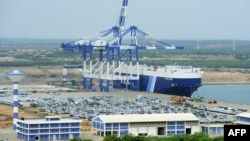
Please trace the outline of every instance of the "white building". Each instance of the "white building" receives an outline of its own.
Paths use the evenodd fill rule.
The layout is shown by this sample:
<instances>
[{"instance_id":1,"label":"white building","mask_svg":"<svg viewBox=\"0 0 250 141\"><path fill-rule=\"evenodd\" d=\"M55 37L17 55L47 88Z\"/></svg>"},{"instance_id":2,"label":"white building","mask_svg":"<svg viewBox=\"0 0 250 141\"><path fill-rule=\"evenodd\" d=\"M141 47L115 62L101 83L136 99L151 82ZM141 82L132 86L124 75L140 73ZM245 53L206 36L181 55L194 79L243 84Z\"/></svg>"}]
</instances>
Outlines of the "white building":
<instances>
[{"instance_id":1,"label":"white building","mask_svg":"<svg viewBox=\"0 0 250 141\"><path fill-rule=\"evenodd\" d=\"M200 129L199 120L196 116L191 113L169 113L165 114L140 114L118 115L101 115L96 117L92 119L92 130L93 134L96 134L102 136L111 135L115 134L119 136L123 136L127 134L132 134L136 136L140 135L151 136L158 136L160 135L171 136L179 134L192 134L196 132L200 132Z\"/></svg>"},{"instance_id":2,"label":"white building","mask_svg":"<svg viewBox=\"0 0 250 141\"><path fill-rule=\"evenodd\" d=\"M250 125L250 113L248 112L243 112L245 113L241 113L236 115L236 119L235 124L248 125Z\"/></svg>"},{"instance_id":3,"label":"white building","mask_svg":"<svg viewBox=\"0 0 250 141\"><path fill-rule=\"evenodd\" d=\"M223 136L224 134L224 124L203 124L202 123L201 128L202 133L207 134L207 135L215 137L216 136Z\"/></svg>"},{"instance_id":4,"label":"white building","mask_svg":"<svg viewBox=\"0 0 250 141\"><path fill-rule=\"evenodd\" d=\"M66 117L68 118L62 118L59 116L47 116L44 118L32 118L18 119L17 122L17 138L26 141L34 141L41 140L45 141L54 140L64 140L74 138L80 138L80 133L81 133L80 129L80 125L82 121L81 119L77 118L72 118Z\"/></svg>"}]
</instances>

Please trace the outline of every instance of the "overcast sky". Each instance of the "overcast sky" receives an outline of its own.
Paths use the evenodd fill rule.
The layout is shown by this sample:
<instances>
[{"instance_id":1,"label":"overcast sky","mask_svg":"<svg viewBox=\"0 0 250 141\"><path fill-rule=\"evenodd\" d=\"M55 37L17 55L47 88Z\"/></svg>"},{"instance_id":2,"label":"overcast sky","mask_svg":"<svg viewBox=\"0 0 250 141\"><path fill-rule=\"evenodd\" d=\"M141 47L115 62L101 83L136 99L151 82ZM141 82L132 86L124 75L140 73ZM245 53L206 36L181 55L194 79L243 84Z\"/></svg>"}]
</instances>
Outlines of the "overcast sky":
<instances>
[{"instance_id":1,"label":"overcast sky","mask_svg":"<svg viewBox=\"0 0 250 141\"><path fill-rule=\"evenodd\" d=\"M160 39L233 39L250 40L250 0L129 0L125 28L135 24L139 28L147 33L151 36ZM0 38L61 38L78 39L87 35L105 30L110 28L116 24L119 16L122 0L0 0Z\"/></svg>"}]
</instances>

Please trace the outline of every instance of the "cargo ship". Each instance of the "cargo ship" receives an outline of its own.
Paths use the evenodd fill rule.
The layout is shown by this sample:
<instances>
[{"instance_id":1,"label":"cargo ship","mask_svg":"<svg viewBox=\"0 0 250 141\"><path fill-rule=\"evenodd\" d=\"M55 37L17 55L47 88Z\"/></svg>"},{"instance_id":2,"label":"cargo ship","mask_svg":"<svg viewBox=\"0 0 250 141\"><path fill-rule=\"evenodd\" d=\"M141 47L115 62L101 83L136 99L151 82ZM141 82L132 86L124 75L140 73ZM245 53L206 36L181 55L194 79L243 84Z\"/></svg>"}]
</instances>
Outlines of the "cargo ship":
<instances>
[{"instance_id":1,"label":"cargo ship","mask_svg":"<svg viewBox=\"0 0 250 141\"><path fill-rule=\"evenodd\" d=\"M118 24L117 24L109 29L93 34L84 37L78 40L67 43L62 43L61 46L64 50L69 50L73 52L74 49L78 50L82 53L83 65L79 67L75 66L74 68L82 68L82 82L85 89L92 89L93 79L99 79L99 87L101 91L109 91L109 87L124 89L160 93L190 97L201 85L201 78L202 72L199 68L195 68L191 66L183 66L175 65L159 67L161 66L153 66L139 65L139 50L167 50L169 49L180 50L185 47L171 45L169 44L154 38L136 26L131 26L128 28L124 28L125 23L128 0L123 0ZM66 69L71 67L64 66L63 77L63 81L66 82ZM93 65L96 58L100 59ZM97 58L92 56L97 55Z\"/></svg>"},{"instance_id":2,"label":"cargo ship","mask_svg":"<svg viewBox=\"0 0 250 141\"><path fill-rule=\"evenodd\" d=\"M187 97L191 97L194 92L202 85L202 73L203 73L200 68L196 68L192 66L169 65L164 67L156 66L151 66L141 65L139 71L139 80L128 80L121 81L119 80L113 80L113 88L121 88L131 90L136 90L143 91L151 93L159 93L173 95L183 96ZM121 75L125 76L127 68L123 68L122 71ZM131 78L130 77L129 75L127 79ZM125 84L125 81L129 82ZM135 87L135 86L139 86L140 87ZM137 71L132 71L135 72Z\"/></svg>"}]
</instances>

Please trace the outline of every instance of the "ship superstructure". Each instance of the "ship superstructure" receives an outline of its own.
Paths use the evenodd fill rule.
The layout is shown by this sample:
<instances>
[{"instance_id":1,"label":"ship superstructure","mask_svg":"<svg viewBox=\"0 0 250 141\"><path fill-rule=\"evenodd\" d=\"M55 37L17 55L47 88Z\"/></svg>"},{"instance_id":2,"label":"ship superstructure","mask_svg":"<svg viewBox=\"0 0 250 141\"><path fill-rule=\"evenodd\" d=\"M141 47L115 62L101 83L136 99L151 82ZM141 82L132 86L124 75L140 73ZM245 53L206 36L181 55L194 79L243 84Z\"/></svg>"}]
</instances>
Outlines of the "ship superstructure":
<instances>
[{"instance_id":1,"label":"ship superstructure","mask_svg":"<svg viewBox=\"0 0 250 141\"><path fill-rule=\"evenodd\" d=\"M201 85L201 71L197 68L193 68L189 66L175 66L155 67L151 68L144 65L139 65L139 50L144 49L160 50L175 49L184 49L180 46L175 46L156 39L150 36L145 32L141 30L136 26L131 26L128 28L124 28L126 16L126 11L128 3L128 0L123 0L118 24L109 29L102 31L72 42L60 45L65 50L73 50L77 49L82 52L83 61L82 65L72 66L64 66L63 73L63 81L67 81L66 77L68 68L82 68L82 82L85 89L92 89L93 79L95 78L99 80L99 88L103 91L109 91L111 85L113 88L125 88L133 90L173 94L177 94L181 92L181 95L191 95L186 92L191 93ZM94 58L98 58L97 62ZM159 82L162 85L158 85ZM172 88L179 88L175 89Z\"/></svg>"}]
</instances>

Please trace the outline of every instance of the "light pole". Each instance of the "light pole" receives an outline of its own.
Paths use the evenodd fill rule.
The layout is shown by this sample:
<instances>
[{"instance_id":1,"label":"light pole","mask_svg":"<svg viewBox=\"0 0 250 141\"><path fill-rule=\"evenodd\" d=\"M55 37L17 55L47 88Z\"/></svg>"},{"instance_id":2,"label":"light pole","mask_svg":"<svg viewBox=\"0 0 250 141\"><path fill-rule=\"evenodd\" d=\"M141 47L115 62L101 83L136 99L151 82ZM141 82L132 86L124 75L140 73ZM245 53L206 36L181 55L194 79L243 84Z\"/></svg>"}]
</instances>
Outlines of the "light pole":
<instances>
[{"instance_id":1,"label":"light pole","mask_svg":"<svg viewBox=\"0 0 250 141\"><path fill-rule=\"evenodd\" d=\"M15 131L17 130L17 126L18 112L18 92L19 94L18 89L18 84L23 77L24 77L24 73L19 72L19 70L13 70L13 72L7 74L7 75L9 78L13 83L13 130Z\"/></svg>"}]
</instances>

